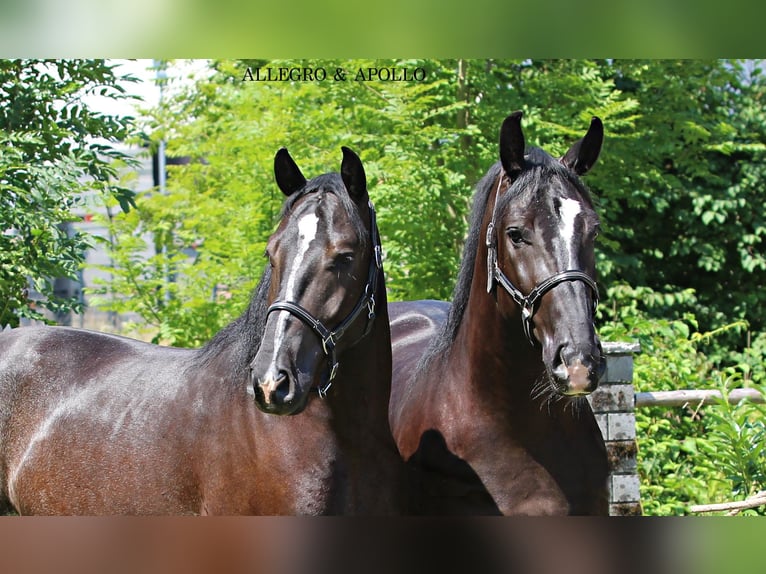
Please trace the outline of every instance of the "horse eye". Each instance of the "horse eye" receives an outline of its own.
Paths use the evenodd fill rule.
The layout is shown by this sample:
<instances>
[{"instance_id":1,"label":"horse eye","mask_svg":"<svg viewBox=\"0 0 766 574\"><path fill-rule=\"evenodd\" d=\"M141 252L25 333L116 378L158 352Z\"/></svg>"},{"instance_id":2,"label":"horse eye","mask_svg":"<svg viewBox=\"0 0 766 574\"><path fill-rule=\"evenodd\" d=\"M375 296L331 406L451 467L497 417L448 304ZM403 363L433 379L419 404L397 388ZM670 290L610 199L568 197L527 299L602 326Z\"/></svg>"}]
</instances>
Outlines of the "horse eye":
<instances>
[{"instance_id":1,"label":"horse eye","mask_svg":"<svg viewBox=\"0 0 766 574\"><path fill-rule=\"evenodd\" d=\"M350 265L354 260L354 254L352 253L344 253L340 255L339 254L339 259L342 263L346 265Z\"/></svg>"},{"instance_id":2,"label":"horse eye","mask_svg":"<svg viewBox=\"0 0 766 574\"><path fill-rule=\"evenodd\" d=\"M506 231L508 236L515 245L522 245L525 241L524 235L524 231L522 228L514 227L509 227Z\"/></svg>"},{"instance_id":3,"label":"horse eye","mask_svg":"<svg viewBox=\"0 0 766 574\"><path fill-rule=\"evenodd\" d=\"M333 260L331 266L333 269L350 267L354 260L354 253L350 252L344 252L336 255Z\"/></svg>"}]
</instances>

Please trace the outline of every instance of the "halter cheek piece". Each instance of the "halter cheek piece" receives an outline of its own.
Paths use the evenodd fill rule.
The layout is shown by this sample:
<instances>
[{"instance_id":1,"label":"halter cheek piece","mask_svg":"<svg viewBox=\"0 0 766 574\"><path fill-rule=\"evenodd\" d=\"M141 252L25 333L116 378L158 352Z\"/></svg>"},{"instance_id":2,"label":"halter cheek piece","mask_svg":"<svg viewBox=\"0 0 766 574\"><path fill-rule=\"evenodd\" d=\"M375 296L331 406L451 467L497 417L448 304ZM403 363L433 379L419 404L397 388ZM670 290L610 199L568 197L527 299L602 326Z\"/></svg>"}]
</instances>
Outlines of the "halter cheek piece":
<instances>
[{"instance_id":1,"label":"halter cheek piece","mask_svg":"<svg viewBox=\"0 0 766 574\"><path fill-rule=\"evenodd\" d=\"M373 253L370 262L367 281L363 294L350 314L334 329L330 330L319 320L299 304L287 301L276 301L267 309L267 315L275 311L285 311L299 319L313 330L318 336L322 344L322 349L328 360L328 370L323 380L323 384L316 389L320 397L325 397L337 373L339 365L336 351L337 343L365 309L367 310L367 319L364 331L359 340L367 336L371 331L375 314L375 294L379 273L382 268L382 249L376 221L376 215L373 203L368 201Z\"/></svg>"},{"instance_id":2,"label":"halter cheek piece","mask_svg":"<svg viewBox=\"0 0 766 574\"><path fill-rule=\"evenodd\" d=\"M520 290L514 286L500 268L497 261L497 250L495 232L495 220L497 203L503 176L501 175L497 188L493 210L492 217L488 226L486 236L488 278L487 285L487 292L491 293L496 283L499 283L520 307L523 328L526 337L533 346L537 343L532 331L533 325L533 317L539 305L541 298L549 291L561 283L571 281L581 281L590 287L593 296L594 310L598 303L598 288L596 282L587 274L578 270L568 270L557 273L539 283L532 289L528 295L524 296Z\"/></svg>"}]
</instances>

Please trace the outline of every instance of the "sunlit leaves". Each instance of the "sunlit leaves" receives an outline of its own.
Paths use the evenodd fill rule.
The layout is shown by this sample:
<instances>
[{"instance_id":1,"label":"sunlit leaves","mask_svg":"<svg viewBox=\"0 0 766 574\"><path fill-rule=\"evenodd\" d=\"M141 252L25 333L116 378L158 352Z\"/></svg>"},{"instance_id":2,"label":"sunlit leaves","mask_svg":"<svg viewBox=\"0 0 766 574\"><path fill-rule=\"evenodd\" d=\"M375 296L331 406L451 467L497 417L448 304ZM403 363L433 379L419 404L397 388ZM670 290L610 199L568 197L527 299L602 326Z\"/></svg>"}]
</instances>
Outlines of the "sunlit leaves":
<instances>
[{"instance_id":1,"label":"sunlit leaves","mask_svg":"<svg viewBox=\"0 0 766 574\"><path fill-rule=\"evenodd\" d=\"M636 412L638 459L643 511L650 515L669 515L686 514L690 505L743 499L766 487L766 452L764 448L766 407L748 402L733 405L723 402L706 405L690 404L685 407L640 407ZM766 357L765 339L761 336L741 354L727 352L727 366L701 352L701 348L729 334L742 339L749 336L746 323L739 321L709 332L699 332L694 315L687 315L681 320L654 319L634 308L626 307L618 321L604 323L600 335L609 340L638 340L642 350L634 359L634 381L637 391L666 391L682 389L718 389L725 397L732 388L747 386L766 391L766 379L763 368ZM659 295L642 290L641 297Z\"/></svg>"},{"instance_id":2,"label":"sunlit leaves","mask_svg":"<svg viewBox=\"0 0 766 574\"><path fill-rule=\"evenodd\" d=\"M52 280L59 277L75 278L90 239L78 233L68 234L62 225L73 220L73 208L83 205L87 195L116 199L126 212L134 205L132 191L113 185L119 167L130 159L113 145L130 136L131 119L95 112L82 101L85 93L96 92L119 100L127 97L110 65L101 60L0 60L0 233L0 324L16 325L20 317L40 318L39 309L43 307L57 313L80 308L78 301L59 298L53 293ZM30 305L30 288L38 291L43 299L36 302L37 310Z\"/></svg>"},{"instance_id":3,"label":"sunlit leaves","mask_svg":"<svg viewBox=\"0 0 766 574\"><path fill-rule=\"evenodd\" d=\"M498 157L497 140L501 120L514 110L523 109L526 141L560 155L584 133L593 114L605 121L606 137L600 160L584 180L592 191L603 228L597 246L599 282L605 287L626 284L668 294L668 302L652 297L639 302L653 314L679 316L694 307L706 328L747 316L756 330L762 328L766 267L761 187L766 171L762 165L764 144L763 75L732 61L618 60L378 60L214 61L215 75L167 98L146 127L155 141L166 139L170 155L190 157L188 165L170 167L167 197L144 202L142 228L172 229L176 240L204 242L191 274L200 273L209 292L219 272L227 284L238 286L235 297L244 305L245 291L264 263L258 251L273 228L282 198L273 181L271 162L278 147L287 146L307 176L338 169L341 144L354 148L363 160L381 224L390 297L394 299L449 298L459 265L473 185ZM260 68L298 67L330 71L325 81L242 82L244 70ZM425 81L352 81L354 70L378 66L426 70ZM332 71L340 68L347 71L346 81L333 80ZM694 302L683 296L693 289Z\"/></svg>"}]
</instances>

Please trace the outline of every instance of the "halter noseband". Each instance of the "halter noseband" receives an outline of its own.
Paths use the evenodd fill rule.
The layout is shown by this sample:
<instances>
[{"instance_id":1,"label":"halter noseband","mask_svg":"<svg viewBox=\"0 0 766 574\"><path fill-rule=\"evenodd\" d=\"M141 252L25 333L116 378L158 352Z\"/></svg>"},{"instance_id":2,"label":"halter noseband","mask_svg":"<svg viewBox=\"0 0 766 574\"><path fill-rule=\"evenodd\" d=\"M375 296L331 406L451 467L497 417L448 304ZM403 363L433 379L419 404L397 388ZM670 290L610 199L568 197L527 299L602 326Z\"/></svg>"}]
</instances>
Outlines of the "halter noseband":
<instances>
[{"instance_id":1,"label":"halter noseband","mask_svg":"<svg viewBox=\"0 0 766 574\"><path fill-rule=\"evenodd\" d=\"M598 288L596 282L587 274L578 270L568 270L557 273L539 283L532 289L528 295L524 296L520 290L514 286L500 268L497 261L496 237L494 232L497 203L504 174L501 174L496 193L491 220L487 228L486 237L488 278L487 287L487 293L492 292L495 282L499 283L520 307L523 328L526 336L530 343L534 346L536 341L532 332L534 315L541 299L546 293L561 283L572 281L581 281L590 287L593 296L594 308L598 303Z\"/></svg>"},{"instance_id":2,"label":"halter noseband","mask_svg":"<svg viewBox=\"0 0 766 574\"><path fill-rule=\"evenodd\" d=\"M311 328L319 337L322 344L322 349L328 360L328 373L323 385L316 388L320 397L325 397L337 373L339 363L337 359L336 350L337 343L345 333L348 327L353 324L362 312L367 308L367 320L364 331L359 340L363 339L370 333L375 315L375 294L379 273L382 268L382 249L376 221L376 214L372 202L368 201L373 253L369 266L367 282L361 297L352 311L335 329L330 330L319 320L299 304L287 301L277 301L270 305L267 311L267 315L275 311L285 311L299 319Z\"/></svg>"}]
</instances>

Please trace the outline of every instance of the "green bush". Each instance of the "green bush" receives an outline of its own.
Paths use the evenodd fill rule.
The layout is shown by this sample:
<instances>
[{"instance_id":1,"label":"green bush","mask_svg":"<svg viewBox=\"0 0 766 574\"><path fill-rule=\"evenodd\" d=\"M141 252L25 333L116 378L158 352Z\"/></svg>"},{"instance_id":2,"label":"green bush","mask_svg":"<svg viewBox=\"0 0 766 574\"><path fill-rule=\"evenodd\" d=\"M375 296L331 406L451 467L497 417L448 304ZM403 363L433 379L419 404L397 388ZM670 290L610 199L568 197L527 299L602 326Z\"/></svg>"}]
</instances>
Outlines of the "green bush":
<instances>
[{"instance_id":1,"label":"green bush","mask_svg":"<svg viewBox=\"0 0 766 574\"><path fill-rule=\"evenodd\" d=\"M691 505L740 500L766 488L766 457L763 446L766 430L766 407L745 401L734 406L726 402L704 405L689 404L683 407L659 407L639 408L636 413L638 461L643 509L647 515L675 515L688 513ZM761 334L742 352L727 354L715 344L718 338L738 333L740 337L748 337L746 322L736 322L707 333L698 333L695 315L687 314L680 319L655 319L639 311L635 298L661 297L661 294L624 289L609 293L618 302L606 312L600 334L604 340L638 340L642 352L635 357L634 381L637 391L664 391L686 389L717 389L725 395L733 388L747 386L764 391L763 365L766 358ZM727 357L728 361L715 361L710 357ZM764 513L762 508L747 513ZM707 355L702 348L712 349Z\"/></svg>"}]
</instances>

